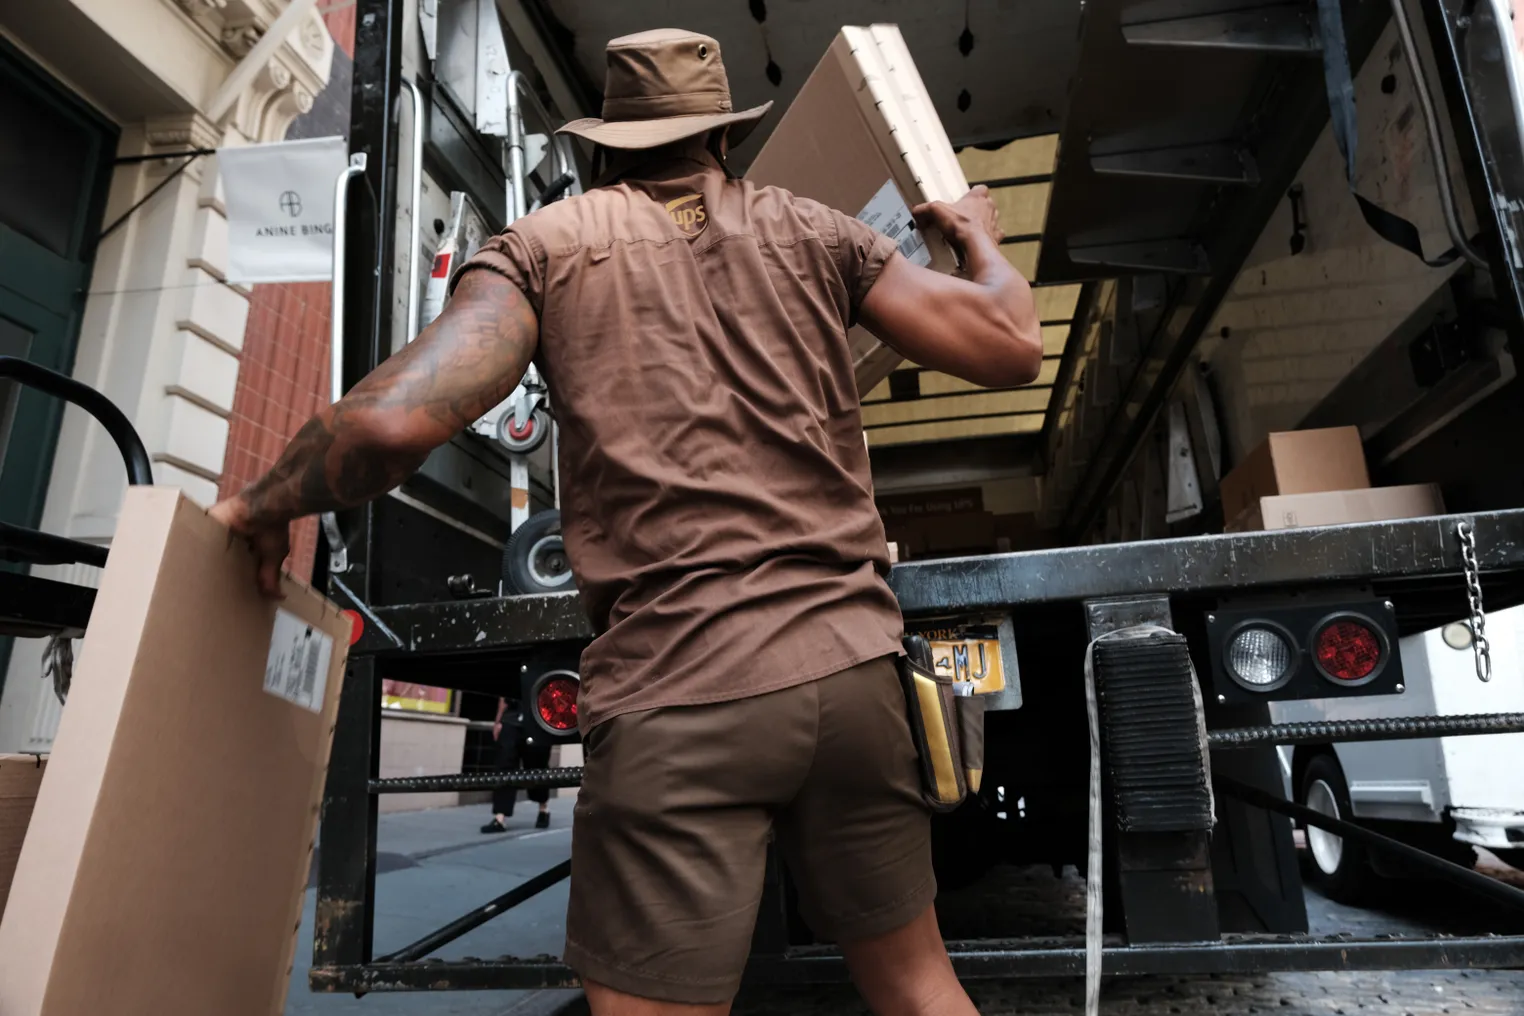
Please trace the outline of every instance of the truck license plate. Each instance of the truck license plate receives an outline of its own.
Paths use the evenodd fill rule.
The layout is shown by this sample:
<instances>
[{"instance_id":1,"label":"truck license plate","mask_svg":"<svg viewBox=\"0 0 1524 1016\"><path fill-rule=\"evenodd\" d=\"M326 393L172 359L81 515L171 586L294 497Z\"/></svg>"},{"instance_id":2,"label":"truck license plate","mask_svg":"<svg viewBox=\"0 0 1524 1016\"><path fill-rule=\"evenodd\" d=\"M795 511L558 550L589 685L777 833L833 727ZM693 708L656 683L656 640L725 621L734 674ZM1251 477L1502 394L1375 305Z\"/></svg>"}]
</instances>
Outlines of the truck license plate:
<instances>
[{"instance_id":1,"label":"truck license plate","mask_svg":"<svg viewBox=\"0 0 1524 1016\"><path fill-rule=\"evenodd\" d=\"M927 639L936 673L961 681L973 681L976 693L982 695L1004 691L1008 684L997 625L973 624L956 624L917 629L911 625L910 631Z\"/></svg>"}]
</instances>

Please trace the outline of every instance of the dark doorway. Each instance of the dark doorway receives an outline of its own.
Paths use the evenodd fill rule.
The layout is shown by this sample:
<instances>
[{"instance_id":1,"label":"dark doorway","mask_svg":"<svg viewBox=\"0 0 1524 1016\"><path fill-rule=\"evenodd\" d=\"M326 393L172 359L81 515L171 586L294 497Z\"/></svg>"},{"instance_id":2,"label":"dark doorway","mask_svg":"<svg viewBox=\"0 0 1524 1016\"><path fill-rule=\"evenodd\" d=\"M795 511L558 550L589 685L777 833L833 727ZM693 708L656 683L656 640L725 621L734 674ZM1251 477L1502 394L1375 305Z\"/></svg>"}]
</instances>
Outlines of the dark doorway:
<instances>
[{"instance_id":1,"label":"dark doorway","mask_svg":"<svg viewBox=\"0 0 1524 1016\"><path fill-rule=\"evenodd\" d=\"M71 371L116 146L117 128L71 94L11 46L0 40L0 355L17 356L65 373ZM39 526L62 415L62 405L50 398L0 380L0 522L33 529ZM10 657L11 640L0 640L0 684Z\"/></svg>"}]
</instances>

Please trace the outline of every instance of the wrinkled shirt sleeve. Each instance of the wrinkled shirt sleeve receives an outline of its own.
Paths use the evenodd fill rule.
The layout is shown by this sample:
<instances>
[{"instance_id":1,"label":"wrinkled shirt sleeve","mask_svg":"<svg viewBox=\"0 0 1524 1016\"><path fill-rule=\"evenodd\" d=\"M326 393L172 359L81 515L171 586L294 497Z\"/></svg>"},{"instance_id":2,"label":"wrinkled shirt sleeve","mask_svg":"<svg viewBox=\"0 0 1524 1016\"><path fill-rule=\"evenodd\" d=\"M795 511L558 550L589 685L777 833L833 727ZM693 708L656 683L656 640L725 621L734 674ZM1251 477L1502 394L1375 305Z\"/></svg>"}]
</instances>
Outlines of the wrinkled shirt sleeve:
<instances>
[{"instance_id":1,"label":"wrinkled shirt sleeve","mask_svg":"<svg viewBox=\"0 0 1524 1016\"><path fill-rule=\"evenodd\" d=\"M893 240L853 217L832 209L830 213L836 238L836 260L848 293L850 304L849 324L856 324L861 303L876 282L884 267L897 250Z\"/></svg>"},{"instance_id":2,"label":"wrinkled shirt sleeve","mask_svg":"<svg viewBox=\"0 0 1524 1016\"><path fill-rule=\"evenodd\" d=\"M503 276L524 292L537 314L542 313L542 303L545 275L545 259L543 247L533 233L518 223L488 239L479 250L457 268L449 282L448 292L452 294L466 273L477 270L488 270Z\"/></svg>"}]
</instances>

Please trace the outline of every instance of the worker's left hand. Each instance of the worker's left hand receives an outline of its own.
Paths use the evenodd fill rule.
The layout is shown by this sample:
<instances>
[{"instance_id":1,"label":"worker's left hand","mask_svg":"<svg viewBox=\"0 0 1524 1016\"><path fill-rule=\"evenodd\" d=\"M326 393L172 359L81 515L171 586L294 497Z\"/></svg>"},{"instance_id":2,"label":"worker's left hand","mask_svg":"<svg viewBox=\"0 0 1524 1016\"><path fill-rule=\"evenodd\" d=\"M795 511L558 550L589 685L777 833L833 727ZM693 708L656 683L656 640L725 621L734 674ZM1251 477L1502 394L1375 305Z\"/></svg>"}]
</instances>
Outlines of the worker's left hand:
<instances>
[{"instance_id":1,"label":"worker's left hand","mask_svg":"<svg viewBox=\"0 0 1524 1016\"><path fill-rule=\"evenodd\" d=\"M209 510L209 514L236 534L246 539L256 555L256 583L261 593L269 598L281 599L280 579L282 567L290 552L290 540L289 525L266 527L256 527L249 524L246 504L241 497L236 496L217 503Z\"/></svg>"}]
</instances>

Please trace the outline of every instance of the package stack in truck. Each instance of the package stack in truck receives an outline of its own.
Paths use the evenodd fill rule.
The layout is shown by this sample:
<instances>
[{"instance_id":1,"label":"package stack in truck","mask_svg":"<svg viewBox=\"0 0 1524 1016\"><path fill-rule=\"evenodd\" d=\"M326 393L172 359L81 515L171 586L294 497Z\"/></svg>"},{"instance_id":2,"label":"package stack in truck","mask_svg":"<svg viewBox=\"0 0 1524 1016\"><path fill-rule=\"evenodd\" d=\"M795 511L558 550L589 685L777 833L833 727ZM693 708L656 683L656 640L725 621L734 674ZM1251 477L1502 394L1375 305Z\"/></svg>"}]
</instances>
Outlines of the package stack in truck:
<instances>
[{"instance_id":1,"label":"package stack in truck","mask_svg":"<svg viewBox=\"0 0 1524 1016\"><path fill-rule=\"evenodd\" d=\"M1429 483L1372 488L1359 430L1353 426L1272 433L1221 480L1220 489L1227 532L1292 529L1423 517L1445 513L1439 487Z\"/></svg>"},{"instance_id":2,"label":"package stack in truck","mask_svg":"<svg viewBox=\"0 0 1524 1016\"><path fill-rule=\"evenodd\" d=\"M776 186L852 214L896 241L905 257L939 271L952 272L957 259L943 238L914 229L909 207L931 200L955 201L969 190L964 174L896 25L875 25L868 27L843 27L751 164L745 177L754 184ZM899 365L902 358L858 325L849 334L860 395L868 392Z\"/></svg>"},{"instance_id":3,"label":"package stack in truck","mask_svg":"<svg viewBox=\"0 0 1524 1016\"><path fill-rule=\"evenodd\" d=\"M284 1010L351 629L349 618L314 590L285 576L279 603L259 596L251 550L174 488L132 487L126 498L51 755L42 776L0 927L0 1013L10 1016L217 1014L221 1016L276 1016ZM0 757L0 790L10 764Z\"/></svg>"}]
</instances>

